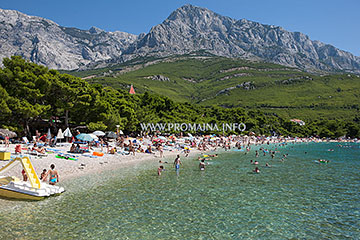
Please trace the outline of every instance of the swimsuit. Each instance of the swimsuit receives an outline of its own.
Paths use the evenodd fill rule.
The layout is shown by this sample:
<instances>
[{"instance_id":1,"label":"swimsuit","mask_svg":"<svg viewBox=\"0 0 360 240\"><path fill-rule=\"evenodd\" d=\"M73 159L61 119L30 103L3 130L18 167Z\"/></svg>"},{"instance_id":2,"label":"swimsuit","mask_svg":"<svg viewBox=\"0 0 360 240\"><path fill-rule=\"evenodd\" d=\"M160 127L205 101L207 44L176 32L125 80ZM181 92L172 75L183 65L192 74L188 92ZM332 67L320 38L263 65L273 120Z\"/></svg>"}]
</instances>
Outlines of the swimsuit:
<instances>
[{"instance_id":1,"label":"swimsuit","mask_svg":"<svg viewBox=\"0 0 360 240\"><path fill-rule=\"evenodd\" d=\"M55 176L57 175L51 175L51 180L50 178L49 182L56 183L57 179Z\"/></svg>"}]
</instances>

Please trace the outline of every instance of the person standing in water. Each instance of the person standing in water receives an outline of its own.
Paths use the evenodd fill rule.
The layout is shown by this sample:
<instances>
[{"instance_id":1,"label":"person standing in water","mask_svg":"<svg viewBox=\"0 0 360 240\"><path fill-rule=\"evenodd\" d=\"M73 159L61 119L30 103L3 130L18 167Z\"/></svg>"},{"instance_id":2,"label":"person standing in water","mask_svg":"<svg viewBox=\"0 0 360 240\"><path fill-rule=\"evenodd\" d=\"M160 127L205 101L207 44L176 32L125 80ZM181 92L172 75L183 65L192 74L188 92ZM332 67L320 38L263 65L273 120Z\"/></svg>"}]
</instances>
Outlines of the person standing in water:
<instances>
[{"instance_id":1,"label":"person standing in water","mask_svg":"<svg viewBox=\"0 0 360 240\"><path fill-rule=\"evenodd\" d=\"M164 171L164 167L162 166L163 165L159 166L158 170L157 174L158 172L158 176L160 176L162 171Z\"/></svg>"},{"instance_id":2,"label":"person standing in water","mask_svg":"<svg viewBox=\"0 0 360 240\"><path fill-rule=\"evenodd\" d=\"M174 165L176 170L177 170L181 167L179 166L183 164L181 162L180 159L180 155L177 155L176 159L174 161Z\"/></svg>"},{"instance_id":3,"label":"person standing in water","mask_svg":"<svg viewBox=\"0 0 360 240\"><path fill-rule=\"evenodd\" d=\"M50 185L54 185L59 182L59 175L57 171L56 169L55 171L55 166L56 165L52 164L51 163L50 168L46 174L43 178L43 179L41 180L46 181L48 175L50 176L49 179L49 183Z\"/></svg>"},{"instance_id":4,"label":"person standing in water","mask_svg":"<svg viewBox=\"0 0 360 240\"><path fill-rule=\"evenodd\" d=\"M202 159L201 160L199 164L200 171L201 170L205 170L205 162L204 161L206 160Z\"/></svg>"}]
</instances>

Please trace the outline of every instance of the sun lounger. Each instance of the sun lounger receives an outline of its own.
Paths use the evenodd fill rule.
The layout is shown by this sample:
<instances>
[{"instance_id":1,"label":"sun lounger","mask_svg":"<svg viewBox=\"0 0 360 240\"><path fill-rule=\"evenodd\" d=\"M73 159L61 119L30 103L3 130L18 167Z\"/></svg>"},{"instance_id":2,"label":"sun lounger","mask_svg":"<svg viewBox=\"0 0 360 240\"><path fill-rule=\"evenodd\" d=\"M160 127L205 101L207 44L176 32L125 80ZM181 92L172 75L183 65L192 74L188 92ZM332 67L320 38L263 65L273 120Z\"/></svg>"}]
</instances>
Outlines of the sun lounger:
<instances>
[{"instance_id":1,"label":"sun lounger","mask_svg":"<svg viewBox=\"0 0 360 240\"><path fill-rule=\"evenodd\" d=\"M131 153L127 151L117 151L118 154L124 155L128 155Z\"/></svg>"},{"instance_id":2,"label":"sun lounger","mask_svg":"<svg viewBox=\"0 0 360 240\"><path fill-rule=\"evenodd\" d=\"M29 145L30 143L28 139L26 138L28 137L22 137L22 141L23 139L24 144Z\"/></svg>"},{"instance_id":3,"label":"sun lounger","mask_svg":"<svg viewBox=\"0 0 360 240\"><path fill-rule=\"evenodd\" d=\"M47 151L58 152L62 151L59 149L52 148L47 148Z\"/></svg>"},{"instance_id":4,"label":"sun lounger","mask_svg":"<svg viewBox=\"0 0 360 240\"><path fill-rule=\"evenodd\" d=\"M39 157L47 157L48 155L47 154L39 153L38 151L34 150L29 150L26 152L24 153L27 154Z\"/></svg>"}]
</instances>

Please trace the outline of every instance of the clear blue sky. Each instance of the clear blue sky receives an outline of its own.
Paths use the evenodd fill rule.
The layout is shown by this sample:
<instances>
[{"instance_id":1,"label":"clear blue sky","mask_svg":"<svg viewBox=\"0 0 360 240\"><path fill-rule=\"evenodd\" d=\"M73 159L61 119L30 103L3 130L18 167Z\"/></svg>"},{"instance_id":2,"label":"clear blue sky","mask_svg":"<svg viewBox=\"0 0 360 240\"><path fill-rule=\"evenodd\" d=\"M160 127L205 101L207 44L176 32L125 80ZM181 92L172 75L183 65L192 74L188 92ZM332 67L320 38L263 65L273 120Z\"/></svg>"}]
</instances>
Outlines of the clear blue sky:
<instances>
[{"instance_id":1,"label":"clear blue sky","mask_svg":"<svg viewBox=\"0 0 360 240\"><path fill-rule=\"evenodd\" d=\"M195 0L191 1L177 0L131 0L127 1L115 0L63 0L59 1L43 0L0 0L0 8L17 10L29 15L40 16L51 20L63 26L85 29L95 26L108 31L122 31L136 34L149 31L152 26L160 23L168 17L172 11L188 3L198 6L205 7L217 13L237 19L244 18L262 23L280 26L290 31L298 31L309 35L312 40L319 40L360 56L360 0L242 0Z\"/></svg>"}]
</instances>

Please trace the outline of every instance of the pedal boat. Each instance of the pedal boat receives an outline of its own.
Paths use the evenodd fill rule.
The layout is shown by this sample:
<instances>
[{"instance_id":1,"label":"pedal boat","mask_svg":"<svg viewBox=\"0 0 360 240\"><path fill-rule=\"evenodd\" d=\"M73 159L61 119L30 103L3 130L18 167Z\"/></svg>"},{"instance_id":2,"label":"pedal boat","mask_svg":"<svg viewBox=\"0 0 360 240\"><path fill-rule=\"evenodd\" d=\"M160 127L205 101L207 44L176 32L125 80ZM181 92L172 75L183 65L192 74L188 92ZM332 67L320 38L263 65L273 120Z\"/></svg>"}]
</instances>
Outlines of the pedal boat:
<instances>
[{"instance_id":1,"label":"pedal boat","mask_svg":"<svg viewBox=\"0 0 360 240\"><path fill-rule=\"evenodd\" d=\"M26 200L41 200L47 197L61 194L65 191L63 187L56 186L45 183L40 181L28 157L21 158L16 158L10 161L7 165L0 169L0 173L2 173L14 166L17 163L21 163L28 177L29 182L22 181L16 177L12 177L0 176L0 197L9 199Z\"/></svg>"}]
</instances>

